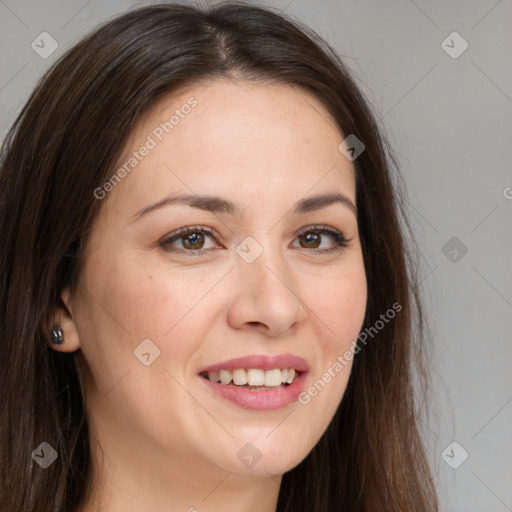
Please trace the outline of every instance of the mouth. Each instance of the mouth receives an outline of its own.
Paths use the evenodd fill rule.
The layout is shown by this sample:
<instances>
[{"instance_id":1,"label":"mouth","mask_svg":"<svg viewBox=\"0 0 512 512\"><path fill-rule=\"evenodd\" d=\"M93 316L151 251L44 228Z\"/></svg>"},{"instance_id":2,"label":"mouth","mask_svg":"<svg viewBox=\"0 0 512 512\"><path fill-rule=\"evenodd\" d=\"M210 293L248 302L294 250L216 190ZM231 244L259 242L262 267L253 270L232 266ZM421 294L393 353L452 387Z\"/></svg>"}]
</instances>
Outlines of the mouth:
<instances>
[{"instance_id":1,"label":"mouth","mask_svg":"<svg viewBox=\"0 0 512 512\"><path fill-rule=\"evenodd\" d=\"M299 375L303 373L293 368L278 368L267 370L256 368L245 369L239 368L232 371L224 369L219 371L201 372L201 376L214 383L219 383L222 385L232 385L253 391L265 391L279 389L291 385Z\"/></svg>"},{"instance_id":2,"label":"mouth","mask_svg":"<svg viewBox=\"0 0 512 512\"><path fill-rule=\"evenodd\" d=\"M296 401L303 388L309 368L307 362L302 358L287 354L275 356L256 355L234 359L205 368L198 374L201 380L214 395L245 409L260 410L271 410L281 408L291 404Z\"/></svg>"}]
</instances>

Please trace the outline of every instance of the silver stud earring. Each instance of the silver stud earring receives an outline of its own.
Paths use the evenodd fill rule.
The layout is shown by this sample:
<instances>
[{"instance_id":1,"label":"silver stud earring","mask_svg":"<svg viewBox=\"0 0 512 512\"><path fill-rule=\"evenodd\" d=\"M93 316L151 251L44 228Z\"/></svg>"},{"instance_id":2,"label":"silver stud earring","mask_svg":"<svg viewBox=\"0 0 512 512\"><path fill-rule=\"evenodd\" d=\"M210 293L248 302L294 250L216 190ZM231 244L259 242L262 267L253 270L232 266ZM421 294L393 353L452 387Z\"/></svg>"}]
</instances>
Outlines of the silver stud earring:
<instances>
[{"instance_id":1,"label":"silver stud earring","mask_svg":"<svg viewBox=\"0 0 512 512\"><path fill-rule=\"evenodd\" d=\"M60 323L57 323L53 328L50 333L50 342L55 345L60 346L63 342L63 338L64 334L60 325Z\"/></svg>"}]
</instances>

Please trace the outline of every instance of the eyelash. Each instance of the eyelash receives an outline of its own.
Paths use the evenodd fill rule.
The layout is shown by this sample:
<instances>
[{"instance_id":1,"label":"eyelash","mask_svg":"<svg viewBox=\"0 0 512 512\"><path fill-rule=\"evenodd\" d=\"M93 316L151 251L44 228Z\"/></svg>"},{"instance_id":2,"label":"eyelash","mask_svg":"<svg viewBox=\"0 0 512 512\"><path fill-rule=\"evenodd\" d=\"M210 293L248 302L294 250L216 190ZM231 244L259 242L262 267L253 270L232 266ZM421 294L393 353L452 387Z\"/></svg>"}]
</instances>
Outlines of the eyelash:
<instances>
[{"instance_id":1,"label":"eyelash","mask_svg":"<svg viewBox=\"0 0 512 512\"><path fill-rule=\"evenodd\" d=\"M192 255L192 256L205 254L212 249L195 249L197 250L183 249L179 250L169 249L169 246L174 242L187 235L197 233L207 234L216 241L219 236L216 231L210 228L199 226L193 226L180 229L172 233L166 238L160 242L160 245L165 251L170 252ZM330 249L310 249L301 247L314 253L320 253L322 254L338 252L347 247L350 240L346 238L340 231L325 225L314 225L297 233L297 237L310 233L318 235L328 235L335 241L336 245Z\"/></svg>"}]
</instances>

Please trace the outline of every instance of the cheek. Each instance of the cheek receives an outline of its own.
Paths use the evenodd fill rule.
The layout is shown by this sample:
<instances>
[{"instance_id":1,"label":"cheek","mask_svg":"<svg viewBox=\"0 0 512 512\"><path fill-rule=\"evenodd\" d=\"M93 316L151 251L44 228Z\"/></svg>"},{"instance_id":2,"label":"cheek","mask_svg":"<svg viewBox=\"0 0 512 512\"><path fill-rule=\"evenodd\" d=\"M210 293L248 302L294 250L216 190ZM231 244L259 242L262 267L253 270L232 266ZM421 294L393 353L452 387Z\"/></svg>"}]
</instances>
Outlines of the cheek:
<instances>
[{"instance_id":1,"label":"cheek","mask_svg":"<svg viewBox=\"0 0 512 512\"><path fill-rule=\"evenodd\" d=\"M366 309L367 293L367 283L363 263L347 267L336 274L322 279L320 289L309 296L308 303L313 305L309 317L315 333L317 361L312 371L304 390L299 397L299 402L304 408L305 414L316 419L306 437L310 446L315 444L328 426L344 395L352 368L354 345L363 323Z\"/></svg>"},{"instance_id":2,"label":"cheek","mask_svg":"<svg viewBox=\"0 0 512 512\"><path fill-rule=\"evenodd\" d=\"M210 320L215 318L215 301L210 300L215 294L215 285L222 277L225 271L221 269L201 268L189 268L155 265L150 268L143 263L143 256L126 259L115 261L103 272L95 277L95 283L91 284L98 292L102 304L107 305L108 315L100 308L96 310L102 324L108 331L109 338L118 340L116 351L120 349L119 345L129 345L132 352L142 340L151 339L163 353L172 348L173 359L188 355L195 349L195 340L203 339L211 324Z\"/></svg>"},{"instance_id":3,"label":"cheek","mask_svg":"<svg viewBox=\"0 0 512 512\"><path fill-rule=\"evenodd\" d=\"M344 351L351 342L357 338L363 323L366 309L367 295L367 283L363 265L359 264L336 275L332 275L322 280L321 285L317 290L308 300L311 305L312 312L311 317L313 323L318 331L317 339L324 341L324 354L332 356L335 351L338 355L340 349Z\"/></svg>"}]
</instances>

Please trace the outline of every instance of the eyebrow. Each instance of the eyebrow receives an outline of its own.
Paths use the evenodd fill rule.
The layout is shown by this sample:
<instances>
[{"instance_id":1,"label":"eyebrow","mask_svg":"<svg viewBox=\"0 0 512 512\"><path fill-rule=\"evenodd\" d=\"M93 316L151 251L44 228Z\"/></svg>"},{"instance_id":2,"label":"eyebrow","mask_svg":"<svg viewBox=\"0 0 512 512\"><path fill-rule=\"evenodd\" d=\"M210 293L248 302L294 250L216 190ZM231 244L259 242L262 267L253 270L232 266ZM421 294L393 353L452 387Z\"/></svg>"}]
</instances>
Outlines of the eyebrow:
<instances>
[{"instance_id":1,"label":"eyebrow","mask_svg":"<svg viewBox=\"0 0 512 512\"><path fill-rule=\"evenodd\" d=\"M175 204L186 205L195 208L214 213L223 213L231 215L239 215L241 212L241 206L225 199L215 196L203 196L182 194L175 196L168 196L157 202L143 208L134 215L132 222L136 222L142 217L158 209ZM349 208L353 213L357 215L357 210L355 205L348 197L340 193L336 192L334 193L322 194L308 197L300 200L295 204L291 213L295 215L299 215L309 213L329 206L337 203Z\"/></svg>"}]
</instances>

